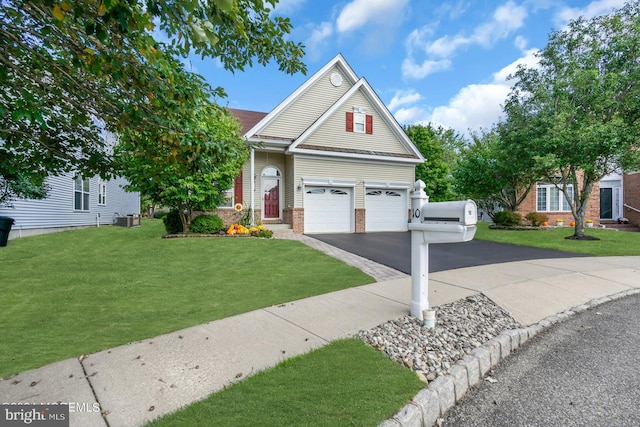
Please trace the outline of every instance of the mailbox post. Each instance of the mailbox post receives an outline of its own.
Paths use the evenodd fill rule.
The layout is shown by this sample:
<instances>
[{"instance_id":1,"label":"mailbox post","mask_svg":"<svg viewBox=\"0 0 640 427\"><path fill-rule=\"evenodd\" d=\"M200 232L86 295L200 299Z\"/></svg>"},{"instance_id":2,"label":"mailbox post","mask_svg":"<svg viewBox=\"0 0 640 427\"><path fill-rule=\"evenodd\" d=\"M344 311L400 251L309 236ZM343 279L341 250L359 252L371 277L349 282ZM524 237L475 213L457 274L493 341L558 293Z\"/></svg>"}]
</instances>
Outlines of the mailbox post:
<instances>
[{"instance_id":1,"label":"mailbox post","mask_svg":"<svg viewBox=\"0 0 640 427\"><path fill-rule=\"evenodd\" d=\"M472 200L462 201L429 203L428 197L424 191L425 184L419 179L414 185L414 190L411 196L412 217L409 226L411 233L412 290L411 295L411 314L423 322L425 312L429 311L428 292L428 260L430 243L445 243L464 242L472 240L476 232L477 214L476 204Z\"/></svg>"}]
</instances>

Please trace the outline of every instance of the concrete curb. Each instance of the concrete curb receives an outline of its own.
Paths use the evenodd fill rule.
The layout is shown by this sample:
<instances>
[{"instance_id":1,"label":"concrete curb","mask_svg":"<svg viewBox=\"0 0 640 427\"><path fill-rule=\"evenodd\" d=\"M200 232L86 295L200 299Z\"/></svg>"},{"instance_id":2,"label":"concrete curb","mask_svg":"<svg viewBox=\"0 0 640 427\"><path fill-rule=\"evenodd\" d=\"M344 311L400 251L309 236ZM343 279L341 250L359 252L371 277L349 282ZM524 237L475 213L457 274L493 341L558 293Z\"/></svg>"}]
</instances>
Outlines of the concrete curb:
<instances>
[{"instance_id":1,"label":"concrete curb","mask_svg":"<svg viewBox=\"0 0 640 427\"><path fill-rule=\"evenodd\" d=\"M500 335L486 342L452 366L450 374L440 376L426 386L406 405L392 417L382 422L378 427L419 427L434 426L446 413L450 409L463 398L466 393L485 379L488 373L515 350L532 338L551 326L568 319L574 315L596 307L604 303L640 293L640 289L629 289L605 297L594 299L588 302L552 316L547 317L536 324L522 328L503 331Z\"/></svg>"}]
</instances>

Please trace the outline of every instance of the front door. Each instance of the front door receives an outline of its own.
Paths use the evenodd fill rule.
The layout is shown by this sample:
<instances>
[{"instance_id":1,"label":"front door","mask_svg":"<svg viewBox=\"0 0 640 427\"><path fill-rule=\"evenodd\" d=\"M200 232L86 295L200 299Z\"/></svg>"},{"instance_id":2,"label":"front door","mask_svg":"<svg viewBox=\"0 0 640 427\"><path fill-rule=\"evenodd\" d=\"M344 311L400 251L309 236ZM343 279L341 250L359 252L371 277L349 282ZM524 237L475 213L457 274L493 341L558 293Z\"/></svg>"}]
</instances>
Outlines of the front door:
<instances>
[{"instance_id":1,"label":"front door","mask_svg":"<svg viewBox=\"0 0 640 427\"><path fill-rule=\"evenodd\" d=\"M276 168L268 167L263 172L262 179L263 219L280 219L280 182L281 178L280 173Z\"/></svg>"},{"instance_id":2,"label":"front door","mask_svg":"<svg viewBox=\"0 0 640 427\"><path fill-rule=\"evenodd\" d=\"M613 188L600 188L600 219L609 220L613 219Z\"/></svg>"}]
</instances>

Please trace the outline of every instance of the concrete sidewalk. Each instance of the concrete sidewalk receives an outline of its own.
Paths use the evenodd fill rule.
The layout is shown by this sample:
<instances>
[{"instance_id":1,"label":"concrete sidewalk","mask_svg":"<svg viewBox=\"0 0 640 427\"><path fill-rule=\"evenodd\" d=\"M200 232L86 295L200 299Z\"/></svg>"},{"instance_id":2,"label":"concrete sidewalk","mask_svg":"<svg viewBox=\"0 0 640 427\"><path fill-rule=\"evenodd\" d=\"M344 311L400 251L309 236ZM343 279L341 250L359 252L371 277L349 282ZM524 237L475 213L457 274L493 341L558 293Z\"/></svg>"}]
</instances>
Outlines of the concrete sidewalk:
<instances>
[{"instance_id":1,"label":"concrete sidewalk","mask_svg":"<svg viewBox=\"0 0 640 427\"><path fill-rule=\"evenodd\" d=\"M75 359L70 359L0 380L0 403L46 403L63 402L72 404L71 426L85 427L96 426L135 426L178 409L287 358L307 352L338 338L348 336L409 313L411 279L399 273L398 278L296 301L227 318ZM481 292L508 311L524 326L598 298L640 287L640 257L609 257L534 260L459 269L430 274L430 305L437 306Z\"/></svg>"}]
</instances>

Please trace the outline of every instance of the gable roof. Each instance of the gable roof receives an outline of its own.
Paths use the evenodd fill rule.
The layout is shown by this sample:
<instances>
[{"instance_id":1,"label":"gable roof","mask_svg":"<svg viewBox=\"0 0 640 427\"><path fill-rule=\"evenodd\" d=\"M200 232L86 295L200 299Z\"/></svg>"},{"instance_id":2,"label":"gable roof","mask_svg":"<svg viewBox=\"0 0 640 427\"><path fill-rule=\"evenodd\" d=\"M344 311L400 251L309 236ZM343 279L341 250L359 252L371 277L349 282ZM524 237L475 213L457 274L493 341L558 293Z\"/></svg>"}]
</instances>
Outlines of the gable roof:
<instances>
[{"instance_id":1,"label":"gable roof","mask_svg":"<svg viewBox=\"0 0 640 427\"><path fill-rule=\"evenodd\" d=\"M296 153L308 153L313 152L316 154L332 152L348 153L361 158L378 158L381 156L413 163L421 163L425 161L424 157L408 137L404 131L368 83L365 78L361 78L336 102L317 120L291 144L287 152ZM401 143L403 147L407 150L408 154L387 153L365 150L355 150L325 147L312 146L304 143L307 139L357 92L361 92L375 108L384 122Z\"/></svg>"},{"instance_id":2,"label":"gable roof","mask_svg":"<svg viewBox=\"0 0 640 427\"><path fill-rule=\"evenodd\" d=\"M267 143L270 147L278 147L287 153L310 154L329 156L347 157L374 160L385 160L419 164L425 161L422 155L369 84L365 78L359 78L341 54L337 54L333 59L326 64L268 114L241 110L229 109L242 120L244 136L250 141ZM354 149L320 146L306 143L310 136L357 93L361 93L371 104L392 134L406 151L406 153L392 153L361 149ZM264 131L323 77L329 70L337 68L343 75L351 87L299 135L285 137L276 135L268 135ZM241 116L245 117L244 122Z\"/></svg>"},{"instance_id":3,"label":"gable roof","mask_svg":"<svg viewBox=\"0 0 640 427\"><path fill-rule=\"evenodd\" d=\"M246 133L245 136L250 139L255 136L260 135L265 128L271 123L290 105L311 87L330 69L337 66L344 74L351 84L355 84L358 78L353 69L349 66L344 58L341 54L337 54L335 57L319 70L302 85L292 93Z\"/></svg>"}]
</instances>

